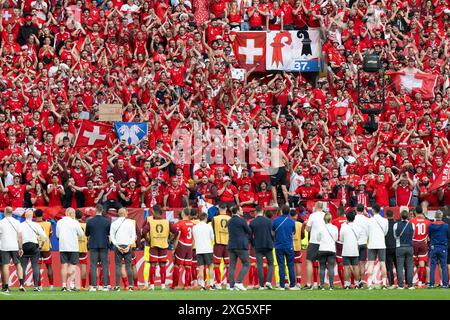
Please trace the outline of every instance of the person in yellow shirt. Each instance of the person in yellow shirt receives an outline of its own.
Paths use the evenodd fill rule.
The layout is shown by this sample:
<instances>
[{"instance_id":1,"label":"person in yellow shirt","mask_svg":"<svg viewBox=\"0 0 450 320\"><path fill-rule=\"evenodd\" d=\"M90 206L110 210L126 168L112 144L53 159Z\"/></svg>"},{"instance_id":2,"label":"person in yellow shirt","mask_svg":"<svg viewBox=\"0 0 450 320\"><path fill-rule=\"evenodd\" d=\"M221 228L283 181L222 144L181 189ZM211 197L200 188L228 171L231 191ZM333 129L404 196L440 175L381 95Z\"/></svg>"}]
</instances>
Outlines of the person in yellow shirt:
<instances>
[{"instance_id":1,"label":"person in yellow shirt","mask_svg":"<svg viewBox=\"0 0 450 320\"><path fill-rule=\"evenodd\" d=\"M155 283L156 267L159 263L161 279L161 289L165 289L166 275L167 254L168 242L171 231L171 226L168 220L162 217L163 212L159 205L152 206L153 215L152 217L148 217L142 231L142 237L145 237L146 242L149 247L149 260L150 266L149 275L150 285L149 290L155 290Z\"/></svg>"},{"instance_id":2,"label":"person in yellow shirt","mask_svg":"<svg viewBox=\"0 0 450 320\"><path fill-rule=\"evenodd\" d=\"M87 291L87 260L88 262L87 255L87 238L85 234L86 228L86 223L82 222L83 218L83 212L80 210L76 210L75 215L76 213L76 219L78 220L83 231L83 236L79 238L78 243L79 241L79 262L81 274L81 285L80 290L83 291Z\"/></svg>"},{"instance_id":3,"label":"person in yellow shirt","mask_svg":"<svg viewBox=\"0 0 450 320\"><path fill-rule=\"evenodd\" d=\"M40 224L44 231L47 237L45 242L42 243L39 238L40 250L40 264L45 266L47 270L47 275L50 287L49 289L52 290L54 289L54 283L52 263L51 247L50 238L53 234L52 226L51 222L43 220L43 211L40 209L36 209L35 214L36 222ZM39 282L39 286L42 291L42 273Z\"/></svg>"},{"instance_id":4,"label":"person in yellow shirt","mask_svg":"<svg viewBox=\"0 0 450 320\"><path fill-rule=\"evenodd\" d=\"M223 259L225 265L224 270L224 278L226 278L228 284L229 280L228 274L229 266L229 257L227 248L229 236L227 224L229 219L231 218L227 213L227 206L224 202L219 205L219 210L218 214L213 218L211 223L213 228L215 241L213 249L213 258L214 264L215 278L217 283L216 288L221 289L222 278L221 277L220 265Z\"/></svg>"},{"instance_id":5,"label":"person in yellow shirt","mask_svg":"<svg viewBox=\"0 0 450 320\"><path fill-rule=\"evenodd\" d=\"M301 286L301 271L302 249L302 240L304 237L304 227L302 222L297 219L298 214L296 210L291 210L290 213L291 218L295 221L295 234L293 235L294 257L294 263L296 278L296 286L300 288Z\"/></svg>"}]
</instances>

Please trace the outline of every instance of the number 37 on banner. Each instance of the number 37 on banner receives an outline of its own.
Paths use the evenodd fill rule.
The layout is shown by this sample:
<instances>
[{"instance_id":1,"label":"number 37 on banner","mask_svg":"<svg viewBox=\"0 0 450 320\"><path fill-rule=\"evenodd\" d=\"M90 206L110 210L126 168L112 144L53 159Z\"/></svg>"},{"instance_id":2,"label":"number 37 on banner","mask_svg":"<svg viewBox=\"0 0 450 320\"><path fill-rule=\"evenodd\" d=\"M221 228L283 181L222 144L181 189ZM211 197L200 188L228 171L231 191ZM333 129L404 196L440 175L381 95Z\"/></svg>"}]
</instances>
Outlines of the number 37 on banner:
<instances>
[{"instance_id":1,"label":"number 37 on banner","mask_svg":"<svg viewBox=\"0 0 450 320\"><path fill-rule=\"evenodd\" d=\"M319 60L306 60L308 61L302 60L295 60L293 64L293 69L290 71L307 72L317 72L321 71L322 67L319 62Z\"/></svg>"}]
</instances>

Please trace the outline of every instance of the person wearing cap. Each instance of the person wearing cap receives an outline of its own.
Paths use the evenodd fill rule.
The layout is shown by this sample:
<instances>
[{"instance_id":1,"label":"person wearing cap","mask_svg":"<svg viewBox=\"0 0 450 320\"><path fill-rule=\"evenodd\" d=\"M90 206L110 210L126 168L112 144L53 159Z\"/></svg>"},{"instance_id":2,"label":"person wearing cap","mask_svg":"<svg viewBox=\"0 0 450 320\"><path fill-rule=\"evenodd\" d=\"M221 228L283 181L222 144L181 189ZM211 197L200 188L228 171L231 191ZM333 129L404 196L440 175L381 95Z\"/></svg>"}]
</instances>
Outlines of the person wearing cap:
<instances>
[{"instance_id":1,"label":"person wearing cap","mask_svg":"<svg viewBox=\"0 0 450 320\"><path fill-rule=\"evenodd\" d=\"M239 203L238 192L237 188L233 185L231 183L231 178L228 176L224 176L221 182L218 187L217 195L220 202L225 204L228 208L230 208L237 203Z\"/></svg>"},{"instance_id":2,"label":"person wearing cap","mask_svg":"<svg viewBox=\"0 0 450 320\"><path fill-rule=\"evenodd\" d=\"M124 190L119 184L115 182L115 178L113 172L112 174L111 172L107 174L107 182L103 186L104 196L103 194L104 204L104 210L107 214L109 210L108 209L113 208L117 210L121 208L123 206L122 205L119 201L119 192L123 192Z\"/></svg>"},{"instance_id":3,"label":"person wearing cap","mask_svg":"<svg viewBox=\"0 0 450 320\"><path fill-rule=\"evenodd\" d=\"M25 24L20 26L18 31L17 40L17 41L21 47L22 46L28 43L30 36L34 35L34 36L38 37L39 29L36 25L32 23L32 17L30 14L26 14L28 15L25 15Z\"/></svg>"},{"instance_id":4,"label":"person wearing cap","mask_svg":"<svg viewBox=\"0 0 450 320\"><path fill-rule=\"evenodd\" d=\"M119 195L123 201L124 206L132 208L140 208L141 197L141 193L144 191L141 188L136 186L136 179L132 178L130 178L128 182L128 187L124 187L124 192L119 191Z\"/></svg>"},{"instance_id":5,"label":"person wearing cap","mask_svg":"<svg viewBox=\"0 0 450 320\"><path fill-rule=\"evenodd\" d=\"M242 186L242 190L238 192L238 203L242 208L244 212L248 212L253 210L255 206L256 202L256 197L254 193L250 191L250 182L246 181Z\"/></svg>"},{"instance_id":6,"label":"person wearing cap","mask_svg":"<svg viewBox=\"0 0 450 320\"><path fill-rule=\"evenodd\" d=\"M352 192L352 195L350 199L350 207L354 207L359 203L363 204L364 206L368 207L371 205L372 201L370 193L366 190L366 183L363 179L358 182L358 189Z\"/></svg>"}]
</instances>

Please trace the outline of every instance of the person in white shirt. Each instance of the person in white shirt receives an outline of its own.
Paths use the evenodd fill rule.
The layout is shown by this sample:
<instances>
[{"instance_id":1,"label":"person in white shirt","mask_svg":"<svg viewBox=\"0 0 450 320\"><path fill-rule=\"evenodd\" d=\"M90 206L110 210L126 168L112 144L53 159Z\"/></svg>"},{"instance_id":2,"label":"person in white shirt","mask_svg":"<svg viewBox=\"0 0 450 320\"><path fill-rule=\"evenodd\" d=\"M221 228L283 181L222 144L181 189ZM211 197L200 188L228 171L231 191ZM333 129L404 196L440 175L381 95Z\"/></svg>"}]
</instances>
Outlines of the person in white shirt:
<instances>
[{"instance_id":1,"label":"person in white shirt","mask_svg":"<svg viewBox=\"0 0 450 320\"><path fill-rule=\"evenodd\" d=\"M32 221L33 215L33 210L28 209L25 214L26 220L20 224L20 228L19 229L22 234L23 242L23 254L21 258L21 265L24 272L26 275L27 266L30 260L33 274L34 287L33 291L41 291L39 287L40 271L39 259L40 257L40 244L38 238L39 236L42 244L48 239L41 225L37 223Z\"/></svg>"},{"instance_id":2,"label":"person in white shirt","mask_svg":"<svg viewBox=\"0 0 450 320\"><path fill-rule=\"evenodd\" d=\"M114 245L115 259L115 291L120 291L120 282L122 263L122 259L124 260L129 284L128 291L133 291L133 273L131 265L132 259L132 245L137 239L135 223L130 219L127 218L128 212L126 208L122 208L118 210L118 218L111 224L110 235L110 242Z\"/></svg>"},{"instance_id":3,"label":"person in white shirt","mask_svg":"<svg viewBox=\"0 0 450 320\"><path fill-rule=\"evenodd\" d=\"M324 218L325 212L323 212L323 202L318 201L315 206L314 211L309 217L307 223L307 230L310 236L309 244L308 245L306 258L307 262L306 269L307 267L307 283L304 289L312 289L311 282L313 271L313 262L318 260L318 255L320 244L320 242L317 237L319 231L324 224ZM316 287L318 283L314 283L314 287Z\"/></svg>"},{"instance_id":4,"label":"person in white shirt","mask_svg":"<svg viewBox=\"0 0 450 320\"><path fill-rule=\"evenodd\" d=\"M133 21L133 14L138 13L140 9L135 3L134 5L134 0L129 0L126 2L128 3L121 6L120 11L123 15L125 17L128 19L128 23L132 23Z\"/></svg>"},{"instance_id":5,"label":"person in white shirt","mask_svg":"<svg viewBox=\"0 0 450 320\"><path fill-rule=\"evenodd\" d=\"M206 290L204 276L204 270L206 267L209 271L210 279L210 289L212 290L216 289L214 285L215 281L213 258L213 250L212 243L214 240L214 232L211 224L207 224L208 214L206 213L202 213L199 218L200 222L193 227L193 234L196 251L197 260L197 264L199 267L199 283L201 287L201 290Z\"/></svg>"},{"instance_id":6,"label":"person in white shirt","mask_svg":"<svg viewBox=\"0 0 450 320\"><path fill-rule=\"evenodd\" d=\"M318 255L320 271L319 273L320 277L320 288L324 291L325 273L326 269L328 269L329 285L330 290L332 290L334 286L334 267L336 259L336 242L338 239L338 231L337 227L331 224L331 214L327 212L324 216L324 225L320 227L317 238L320 242Z\"/></svg>"},{"instance_id":7,"label":"person in white shirt","mask_svg":"<svg viewBox=\"0 0 450 320\"><path fill-rule=\"evenodd\" d=\"M61 266L62 291L69 291L66 285L68 280L72 287L69 290L75 291L74 283L76 267L79 261L79 244L78 239L83 236L84 233L79 223L75 218L75 209L71 208L67 208L65 212L65 216L57 222L56 229L56 236L59 240L59 246Z\"/></svg>"},{"instance_id":8,"label":"person in white shirt","mask_svg":"<svg viewBox=\"0 0 450 320\"><path fill-rule=\"evenodd\" d=\"M386 262L385 264L386 257L386 253L385 236L387 235L389 227L388 220L382 217L380 214L381 207L377 204L372 205L373 216L369 220L368 228L369 232L368 237L368 284L369 290L373 290L373 278L374 264L377 258L377 256L380 265L382 278L382 288L386 290L387 279Z\"/></svg>"},{"instance_id":9,"label":"person in white shirt","mask_svg":"<svg viewBox=\"0 0 450 320\"><path fill-rule=\"evenodd\" d=\"M6 207L4 213L4 218L0 222L0 262L2 266L2 281L3 285L2 290L4 292L9 292L9 278L10 274L9 270L9 266L11 259L15 266L20 284L19 291L25 291L24 286L24 282L23 271L20 262L20 258L23 254L23 250L22 246L23 242L22 234L20 230L20 222L12 217L13 209L10 207Z\"/></svg>"},{"instance_id":10,"label":"person in white shirt","mask_svg":"<svg viewBox=\"0 0 450 320\"><path fill-rule=\"evenodd\" d=\"M357 204L356 209L356 216L354 222L354 224L358 226L360 230L360 236L358 241L359 253L359 266L360 274L359 278L361 279L361 283L355 284L359 287L362 287L364 279L365 273L365 266L367 259L367 245L369 229L369 219L364 213L366 208L361 204Z\"/></svg>"},{"instance_id":11,"label":"person in white shirt","mask_svg":"<svg viewBox=\"0 0 450 320\"><path fill-rule=\"evenodd\" d=\"M340 235L339 239L342 243L342 253L344 268L344 289L350 289L350 282L351 274L353 274L355 281L355 288L359 288L358 284L360 279L359 264L359 251L358 242L361 235L361 230L354 222L356 214L353 210L346 213L347 222L342 224L340 231Z\"/></svg>"}]
</instances>

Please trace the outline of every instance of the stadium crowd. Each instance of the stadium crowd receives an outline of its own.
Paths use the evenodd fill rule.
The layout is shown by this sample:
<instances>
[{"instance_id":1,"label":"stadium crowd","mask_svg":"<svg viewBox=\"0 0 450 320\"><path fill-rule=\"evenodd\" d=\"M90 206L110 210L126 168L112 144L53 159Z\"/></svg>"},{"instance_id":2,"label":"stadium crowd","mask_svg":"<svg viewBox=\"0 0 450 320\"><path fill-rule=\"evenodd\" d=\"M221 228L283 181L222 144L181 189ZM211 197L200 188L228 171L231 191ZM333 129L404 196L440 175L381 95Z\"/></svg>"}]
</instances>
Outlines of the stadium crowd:
<instances>
[{"instance_id":1,"label":"stadium crowd","mask_svg":"<svg viewBox=\"0 0 450 320\"><path fill-rule=\"evenodd\" d=\"M1 5L0 158L2 169L0 207L95 207L99 202L107 209L151 207L157 204L164 208L196 207L199 195L210 204L240 205L244 211L254 211L256 206L275 207L283 203L304 210L307 200L334 199L344 207L379 205L385 207L428 205L434 207L450 205L450 183L438 190L428 191L448 155L450 122L449 5L447 0L423 1L374 0L240 1L201 0L141 1L22 1L4 0ZM231 78L231 69L239 66L232 48L233 32L239 30L296 30L319 27L323 37L323 52L329 66L319 79L303 74L286 72L260 73L248 69L243 81ZM386 70L438 74L433 99L425 99L419 94L412 95L402 88L398 93L388 79L385 110L375 117L379 129L371 134L363 127L369 118L357 105L357 72L365 53L378 53ZM136 145L127 145L125 140L119 141L112 130L109 136L110 147L75 149L74 144L82 119L99 120L99 104L118 103L123 105L123 122L148 122L149 134ZM187 163L177 155L188 150L195 155L194 136L199 133L203 148L210 150L195 163ZM370 100L381 84L376 75L367 75L362 84L367 85L366 98ZM249 141L250 131L271 142L270 157L262 157L262 141ZM223 133L240 130L241 135L227 142L208 133L211 128ZM257 161L250 163L248 156L238 157L239 151L246 150L256 142ZM231 150L231 155L218 152L221 146ZM182 129L183 135L172 135Z\"/></svg>"}]
</instances>

